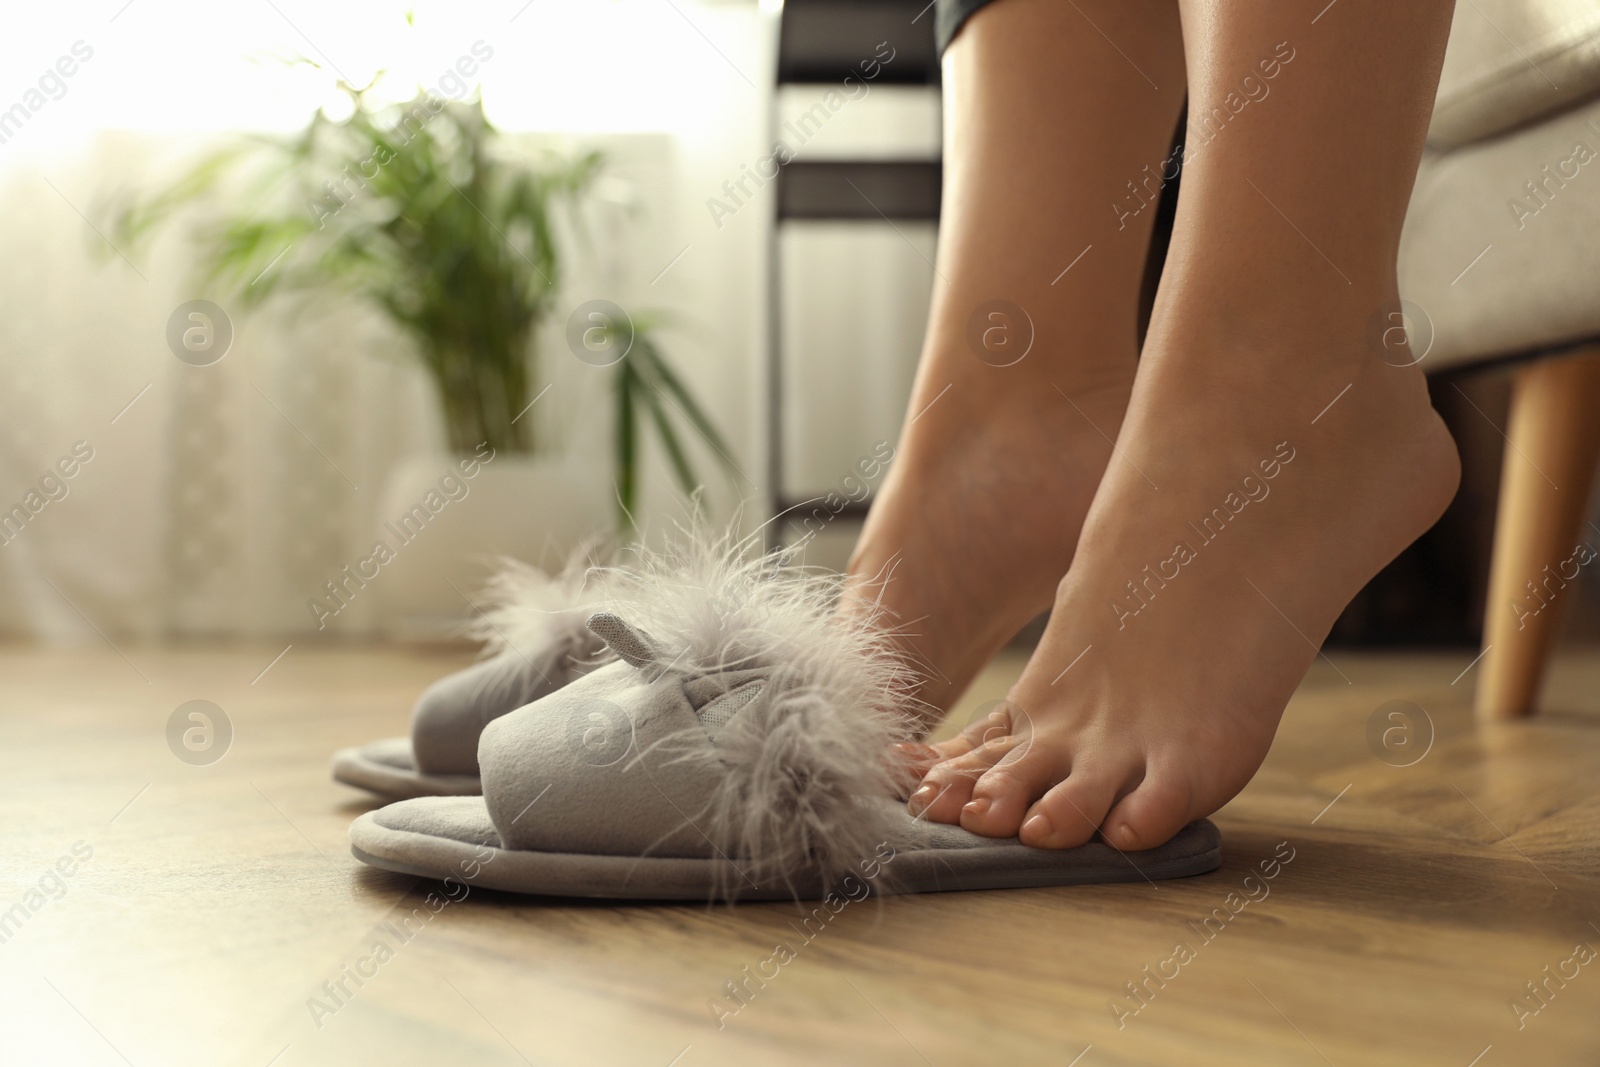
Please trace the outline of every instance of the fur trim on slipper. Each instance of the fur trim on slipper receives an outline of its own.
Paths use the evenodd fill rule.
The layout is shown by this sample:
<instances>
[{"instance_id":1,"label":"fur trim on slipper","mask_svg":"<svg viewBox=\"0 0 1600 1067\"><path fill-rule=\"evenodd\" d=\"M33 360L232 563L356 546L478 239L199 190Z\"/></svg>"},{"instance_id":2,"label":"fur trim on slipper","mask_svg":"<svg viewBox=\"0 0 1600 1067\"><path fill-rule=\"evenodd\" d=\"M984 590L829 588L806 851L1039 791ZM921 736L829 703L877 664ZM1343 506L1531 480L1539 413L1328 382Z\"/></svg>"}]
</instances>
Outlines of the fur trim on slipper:
<instances>
[{"instance_id":1,"label":"fur trim on slipper","mask_svg":"<svg viewBox=\"0 0 1600 1067\"><path fill-rule=\"evenodd\" d=\"M524 656L559 650L567 661L595 666L610 660L603 643L585 625L589 616L606 605L606 579L625 572L617 568L604 568L592 562L589 551L579 550L559 573L552 576L541 568L504 556L480 595L477 616L467 625L467 636L482 643L481 657L488 658L508 652Z\"/></svg>"},{"instance_id":2,"label":"fur trim on slipper","mask_svg":"<svg viewBox=\"0 0 1600 1067\"><path fill-rule=\"evenodd\" d=\"M882 805L862 801L895 796L890 744L913 736L918 717L912 688L917 680L871 612L846 619L835 613L842 581L837 575L781 566L777 557L757 554L749 542L691 532L682 542L662 553L639 551L637 565L607 573L608 609L590 622L620 657L652 677L680 676L707 733L680 733L664 738L638 759L662 757L689 765L715 786L702 810L683 814L759 883L816 875L829 882L857 867L896 833L896 822ZM729 675L730 688L718 692L717 675Z\"/></svg>"}]
</instances>

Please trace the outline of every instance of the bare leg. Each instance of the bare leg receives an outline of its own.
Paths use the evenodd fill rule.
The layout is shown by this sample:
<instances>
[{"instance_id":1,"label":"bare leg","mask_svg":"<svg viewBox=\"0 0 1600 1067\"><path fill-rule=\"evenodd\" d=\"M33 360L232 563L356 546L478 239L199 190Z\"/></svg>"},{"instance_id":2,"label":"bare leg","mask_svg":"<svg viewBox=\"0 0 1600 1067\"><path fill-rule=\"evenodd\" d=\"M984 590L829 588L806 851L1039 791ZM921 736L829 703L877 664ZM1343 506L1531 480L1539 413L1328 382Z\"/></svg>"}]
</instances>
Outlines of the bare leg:
<instances>
[{"instance_id":1,"label":"bare leg","mask_svg":"<svg viewBox=\"0 0 1600 1067\"><path fill-rule=\"evenodd\" d=\"M987 661L1030 618L1049 607L1122 419L1135 371L1137 299L1155 210L1129 192L1128 182L1145 182L1140 195L1153 200L1183 98L1183 63L1177 10L1169 0L1004 0L975 14L945 56L946 118L945 186L934 297L921 363L893 466L872 509L851 563L852 586L845 611L878 598L912 657L925 666L930 718L947 709ZM1028 330L1018 315L984 318L979 332L991 330L982 357L969 343L969 325L984 304L999 300L1023 308L1035 334L1027 354L1009 367Z\"/></svg>"},{"instance_id":2,"label":"bare leg","mask_svg":"<svg viewBox=\"0 0 1600 1067\"><path fill-rule=\"evenodd\" d=\"M1454 492L1459 474L1453 443L1429 405L1421 373L1381 334L1396 290L1395 256L1448 31L1452 0L1271 2L1180 0L1191 93L1189 151L1176 231L1119 448L1094 501L1045 638L1014 689L1012 735L980 745L953 742L912 803L929 817L1051 848L1080 845L1098 830L1119 849L1150 848L1237 794L1264 759L1283 708L1341 609L1366 581L1437 518Z\"/></svg>"}]
</instances>

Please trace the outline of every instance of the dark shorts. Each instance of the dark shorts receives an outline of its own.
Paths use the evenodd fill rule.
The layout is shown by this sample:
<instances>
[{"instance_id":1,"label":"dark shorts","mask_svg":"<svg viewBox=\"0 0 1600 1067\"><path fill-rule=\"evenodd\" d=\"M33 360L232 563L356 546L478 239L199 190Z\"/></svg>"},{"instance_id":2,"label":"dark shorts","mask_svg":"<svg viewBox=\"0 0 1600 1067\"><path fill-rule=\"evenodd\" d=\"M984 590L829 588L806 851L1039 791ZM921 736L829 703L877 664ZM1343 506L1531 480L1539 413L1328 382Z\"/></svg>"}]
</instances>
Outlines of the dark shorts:
<instances>
[{"instance_id":1,"label":"dark shorts","mask_svg":"<svg viewBox=\"0 0 1600 1067\"><path fill-rule=\"evenodd\" d=\"M949 44L969 17L992 0L936 0L936 12L935 29L938 52L941 58Z\"/></svg>"}]
</instances>

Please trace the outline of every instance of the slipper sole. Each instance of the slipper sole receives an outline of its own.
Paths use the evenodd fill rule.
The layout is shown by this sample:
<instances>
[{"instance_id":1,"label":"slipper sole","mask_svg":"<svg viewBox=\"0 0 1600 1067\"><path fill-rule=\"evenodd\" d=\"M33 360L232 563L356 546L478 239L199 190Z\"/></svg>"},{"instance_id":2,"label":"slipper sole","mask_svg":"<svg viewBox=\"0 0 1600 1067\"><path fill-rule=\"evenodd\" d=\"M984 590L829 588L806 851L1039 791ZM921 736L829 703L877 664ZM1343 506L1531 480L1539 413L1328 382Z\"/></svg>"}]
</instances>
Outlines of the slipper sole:
<instances>
[{"instance_id":1,"label":"slipper sole","mask_svg":"<svg viewBox=\"0 0 1600 1067\"><path fill-rule=\"evenodd\" d=\"M406 767L390 761L374 759L368 750L380 746L392 749L393 741L337 750L332 759L332 775L336 781L372 792L396 800L435 796L480 796L482 791L481 778L475 775L448 775L428 774L417 771L414 766ZM386 755L394 758L392 751L385 751Z\"/></svg>"},{"instance_id":2,"label":"slipper sole","mask_svg":"<svg viewBox=\"0 0 1600 1067\"><path fill-rule=\"evenodd\" d=\"M366 864L394 872L525 894L622 900L705 901L721 895L721 886L736 885L740 901L820 899L829 889L815 884L757 886L742 875L730 860L686 857L625 856L510 850L487 843L493 828L485 824L476 842L385 826L377 818L381 811L362 814L350 827L353 856ZM882 874L866 881L880 894L1007 889L1146 881L1192 876L1213 871L1221 864L1221 833L1206 819L1188 825L1166 844L1150 850L1124 853L1098 840L1070 850L1035 849L1010 838L972 847L905 849L877 865Z\"/></svg>"}]
</instances>

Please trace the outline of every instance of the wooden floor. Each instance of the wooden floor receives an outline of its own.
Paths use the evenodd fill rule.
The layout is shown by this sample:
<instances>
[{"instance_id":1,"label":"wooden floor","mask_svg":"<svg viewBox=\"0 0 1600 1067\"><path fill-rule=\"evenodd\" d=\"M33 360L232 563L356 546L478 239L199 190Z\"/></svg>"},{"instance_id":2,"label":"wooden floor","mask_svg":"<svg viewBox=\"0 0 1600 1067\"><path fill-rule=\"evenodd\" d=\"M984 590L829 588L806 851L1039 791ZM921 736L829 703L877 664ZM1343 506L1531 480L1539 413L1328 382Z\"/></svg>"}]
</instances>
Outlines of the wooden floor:
<instances>
[{"instance_id":1,"label":"wooden floor","mask_svg":"<svg viewBox=\"0 0 1600 1067\"><path fill-rule=\"evenodd\" d=\"M911 897L851 905L808 942L794 906L608 906L476 892L433 913L425 899L434 884L364 868L349 856L345 827L369 802L327 778L330 749L402 731L409 703L426 682L465 661L453 652L295 648L262 673L280 649L0 651L0 1064L252 1065L357 1064L975 1064L1437 1064L1449 1067L1600 1063L1600 654L1567 653L1556 666L1544 717L1528 725L1475 726L1469 715L1470 655L1331 655L1299 691L1261 775L1216 818L1226 838L1222 870L1182 882ZM209 699L226 711L236 735L219 763L191 767L168 750L166 721L189 699ZM1425 708L1435 737L1405 748L1405 725L1380 707L1395 699ZM750 979L742 1008L724 989L767 964L780 942L795 953L763 986ZM993 669L962 707L1001 695L1012 661ZM385 925L416 909L427 920L403 943Z\"/></svg>"}]
</instances>

